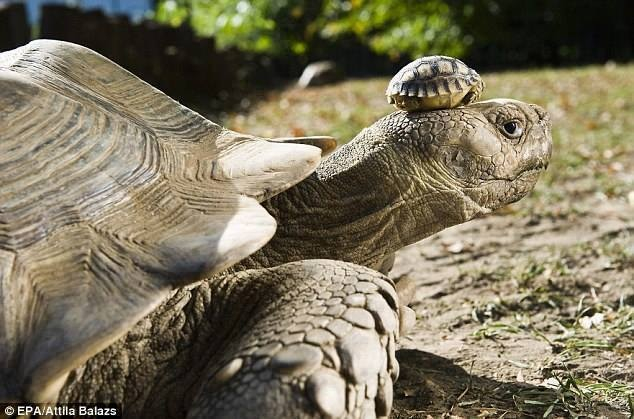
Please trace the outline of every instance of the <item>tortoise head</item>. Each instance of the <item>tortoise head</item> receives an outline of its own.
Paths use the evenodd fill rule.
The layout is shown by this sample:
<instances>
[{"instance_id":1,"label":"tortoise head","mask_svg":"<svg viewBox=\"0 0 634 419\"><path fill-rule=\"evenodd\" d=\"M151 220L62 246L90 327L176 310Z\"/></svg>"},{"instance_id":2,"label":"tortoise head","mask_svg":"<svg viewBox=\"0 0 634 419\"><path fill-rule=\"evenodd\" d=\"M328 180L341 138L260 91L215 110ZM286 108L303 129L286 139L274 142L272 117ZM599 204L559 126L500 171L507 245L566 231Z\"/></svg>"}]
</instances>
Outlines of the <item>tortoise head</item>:
<instances>
[{"instance_id":1,"label":"tortoise head","mask_svg":"<svg viewBox=\"0 0 634 419\"><path fill-rule=\"evenodd\" d=\"M395 251L453 225L459 224L522 198L533 188L541 172L546 169L551 155L551 139L549 116L541 107L507 99L498 99L456 108L423 112L398 111L384 117L362 131L352 140L321 162L312 176L266 202L265 206L276 219L278 226L275 236L254 258L260 264L279 264L294 260L324 258L349 261L377 269L381 268Z\"/></svg>"},{"instance_id":2,"label":"tortoise head","mask_svg":"<svg viewBox=\"0 0 634 419\"><path fill-rule=\"evenodd\" d=\"M441 112L432 118L441 118L431 125L431 132L439 123L445 128L426 138L423 145L424 161L420 164L427 169L427 176L432 175L447 188L464 193L465 199L481 212L487 212L519 200L532 190L541 172L547 168L551 156L552 146L549 115L541 107L509 99L496 99L473 104L467 107ZM424 121L422 132L430 131L430 121ZM430 119L428 114L421 116L423 120Z\"/></svg>"},{"instance_id":3,"label":"tortoise head","mask_svg":"<svg viewBox=\"0 0 634 419\"><path fill-rule=\"evenodd\" d=\"M541 107L509 99L495 99L462 107L424 112L395 112L381 119L363 131L324 162L318 169L321 179L349 179L334 183L339 187L346 187L347 196L363 194L365 202L373 201L372 210L366 210L370 205L366 203L363 210L345 210L358 218L367 214L390 213L389 217L383 217L395 226L392 230L399 234L398 247L410 244L452 225L461 223L521 199L533 188L541 172L547 168L552 148L549 116Z\"/></svg>"}]
</instances>

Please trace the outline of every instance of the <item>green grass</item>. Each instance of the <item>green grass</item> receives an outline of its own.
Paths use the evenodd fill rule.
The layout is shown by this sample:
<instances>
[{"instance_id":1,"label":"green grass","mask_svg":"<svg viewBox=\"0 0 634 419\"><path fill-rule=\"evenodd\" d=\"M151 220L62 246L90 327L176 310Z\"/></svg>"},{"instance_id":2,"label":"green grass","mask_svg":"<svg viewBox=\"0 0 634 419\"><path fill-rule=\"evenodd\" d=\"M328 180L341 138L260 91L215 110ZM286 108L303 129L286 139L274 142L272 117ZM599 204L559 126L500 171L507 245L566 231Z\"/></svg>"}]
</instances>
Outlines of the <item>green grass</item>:
<instances>
[{"instance_id":1,"label":"green grass","mask_svg":"<svg viewBox=\"0 0 634 419\"><path fill-rule=\"evenodd\" d=\"M525 414L529 414L534 417L541 417L545 418L555 415L566 414L570 417L576 418L584 414L592 412L593 405L592 400L587 391L581 388L575 378L569 373L562 376L553 375L550 380L551 385L547 387L536 387L520 391L513 395L515 405L519 411Z\"/></svg>"},{"instance_id":2,"label":"green grass","mask_svg":"<svg viewBox=\"0 0 634 419\"><path fill-rule=\"evenodd\" d=\"M563 414L573 418L584 417L592 417L597 403L618 404L627 403L631 412L634 412L632 408L632 398L634 394L634 386L628 384L577 378L570 371L566 370L564 372L552 375L545 386L529 388L518 392L512 396L516 407L520 412L533 416L546 418Z\"/></svg>"},{"instance_id":3,"label":"green grass","mask_svg":"<svg viewBox=\"0 0 634 419\"><path fill-rule=\"evenodd\" d=\"M490 339L500 341L522 337L546 342L553 349L540 367L550 375L547 386L527 388L512 395L517 410L531 417L592 416L596 405L606 403L633 414L634 387L630 371L614 377L584 367L582 362L606 356L616 360L630 359L634 354L634 308L631 301L603 301L597 297L585 266L591 261L602 261L595 274L600 275L602 269L618 273L631 273L634 266L634 250L631 232L625 231L618 235L561 249L545 248L547 256L518 256L513 262L475 271L462 272L458 279L487 286L498 295L490 301L474 302L471 312L472 339ZM634 187L634 65L617 66L592 66L584 68L483 74L487 87L484 98L509 97L541 105L551 114L553 129L553 157L549 168L530 195L504 211L512 215L563 218L580 217L605 200L627 201ZM330 86L300 90L292 87L267 94L245 111L211 118L232 129L266 137L301 135L333 135L342 143L350 140L362 129L393 110L382 95L389 78L348 81Z\"/></svg>"},{"instance_id":4,"label":"green grass","mask_svg":"<svg viewBox=\"0 0 634 419\"><path fill-rule=\"evenodd\" d=\"M634 65L620 66L593 66L576 69L546 70L484 74L487 85L484 98L509 97L541 105L550 112L553 124L554 154L549 170L545 173L531 196L514 205L517 211L524 213L538 213L558 217L583 213L585 208L578 206L574 198L591 194L617 199L626 199L628 193L634 190L634 178L631 174L634 168L634 118L628 116L634 114ZM385 102L384 91L389 78L352 80L329 86L301 90L293 87L265 94L258 100L249 101L254 104L244 111L229 114L211 115L213 119L235 130L268 137L298 135L332 135L342 143L351 140L361 129L394 110Z\"/></svg>"},{"instance_id":5,"label":"green grass","mask_svg":"<svg viewBox=\"0 0 634 419\"><path fill-rule=\"evenodd\" d=\"M521 325L503 322L485 322L483 326L476 330L473 334L474 337L478 339L486 338L491 339L501 336L504 336L510 334L517 334L522 332L522 328Z\"/></svg>"},{"instance_id":6,"label":"green grass","mask_svg":"<svg viewBox=\"0 0 634 419\"><path fill-rule=\"evenodd\" d=\"M485 283L498 294L494 299L474 304L471 317L476 326L471 335L475 340L488 339L501 342L520 338L546 342L551 348L552 354L544 358L541 370L550 375L546 386L523 389L512 395L517 410L532 417L592 417L600 404L620 407L623 412L628 411L633 415L634 382L627 368L614 376L606 370L596 370L585 365L595 365L595 360L610 359L616 364L628 365L626 360L634 356L634 306L625 302L623 295L618 302L602 300L592 288L584 291L583 278L579 277L579 266L593 259L600 258L608 261L606 268L613 272L631 272L632 263L631 232L622 231L596 240L557 251L541 260L529 257L509 265L501 265L489 270L472 273L471 281Z\"/></svg>"}]
</instances>

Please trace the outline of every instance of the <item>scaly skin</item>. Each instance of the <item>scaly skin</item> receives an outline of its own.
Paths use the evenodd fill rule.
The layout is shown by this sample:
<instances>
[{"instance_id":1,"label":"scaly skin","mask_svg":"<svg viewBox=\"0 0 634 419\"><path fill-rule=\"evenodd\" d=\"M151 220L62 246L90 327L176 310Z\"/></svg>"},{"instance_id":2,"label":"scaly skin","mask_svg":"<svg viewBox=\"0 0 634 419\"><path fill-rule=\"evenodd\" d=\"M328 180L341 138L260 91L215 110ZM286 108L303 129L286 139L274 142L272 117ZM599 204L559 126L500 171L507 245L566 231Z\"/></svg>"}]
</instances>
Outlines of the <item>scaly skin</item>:
<instances>
[{"instance_id":1,"label":"scaly skin","mask_svg":"<svg viewBox=\"0 0 634 419\"><path fill-rule=\"evenodd\" d=\"M473 104L468 107L424 113L396 112L376 122L322 163L314 175L264 204L279 222L276 235L267 246L228 272L179 291L117 342L70 375L59 401L114 401L124 404L127 417L358 417L387 416L391 406L392 381L399 375L394 351L406 310L400 307L392 282L369 268L385 268L395 251L443 229L516 201L529 192L550 158L551 144L548 116L539 107L506 100ZM503 125L516 120L524 133L515 139L503 134Z\"/></svg>"},{"instance_id":2,"label":"scaly skin","mask_svg":"<svg viewBox=\"0 0 634 419\"><path fill-rule=\"evenodd\" d=\"M169 418L196 417L247 418L254 417L275 418L316 417L329 413L336 417L361 417L362 413L385 416L391 408L392 383L399 376L394 347L400 331L400 311L393 283L379 273L357 265L329 260L313 260L292 263L269 269L249 270L217 277L201 283L198 287L181 289L124 337L72 373L61 394L60 402L116 402L123 405L125 416L132 418Z\"/></svg>"},{"instance_id":3,"label":"scaly skin","mask_svg":"<svg viewBox=\"0 0 634 419\"><path fill-rule=\"evenodd\" d=\"M323 162L312 176L263 204L278 221L276 235L265 247L239 265L246 267L267 267L293 261L315 258L324 258L347 261L377 269L395 251L453 225L462 223L520 199L533 188L541 171L547 166L551 152L549 117L541 108L515 101L500 100L475 104L468 107L417 113L396 112L379 120ZM499 129L509 120L517 120L523 127L523 135L515 140L504 136Z\"/></svg>"}]
</instances>

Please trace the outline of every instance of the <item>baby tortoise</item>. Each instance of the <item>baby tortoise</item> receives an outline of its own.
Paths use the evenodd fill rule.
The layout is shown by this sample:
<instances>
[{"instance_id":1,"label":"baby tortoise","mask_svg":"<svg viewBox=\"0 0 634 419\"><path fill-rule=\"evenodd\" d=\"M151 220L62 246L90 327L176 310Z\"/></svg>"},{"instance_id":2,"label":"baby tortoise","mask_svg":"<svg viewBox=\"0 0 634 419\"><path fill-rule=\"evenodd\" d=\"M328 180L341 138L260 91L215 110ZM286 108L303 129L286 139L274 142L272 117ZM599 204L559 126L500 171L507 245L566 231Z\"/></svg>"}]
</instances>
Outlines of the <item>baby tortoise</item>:
<instances>
[{"instance_id":1,"label":"baby tortoise","mask_svg":"<svg viewBox=\"0 0 634 419\"><path fill-rule=\"evenodd\" d=\"M484 83L476 71L470 68L461 61L455 58L444 56L429 56L419 58L405 66L391 79L386 91L388 102L392 104L398 109L409 111L421 111L452 108L472 103L478 100L485 87Z\"/></svg>"}]
</instances>

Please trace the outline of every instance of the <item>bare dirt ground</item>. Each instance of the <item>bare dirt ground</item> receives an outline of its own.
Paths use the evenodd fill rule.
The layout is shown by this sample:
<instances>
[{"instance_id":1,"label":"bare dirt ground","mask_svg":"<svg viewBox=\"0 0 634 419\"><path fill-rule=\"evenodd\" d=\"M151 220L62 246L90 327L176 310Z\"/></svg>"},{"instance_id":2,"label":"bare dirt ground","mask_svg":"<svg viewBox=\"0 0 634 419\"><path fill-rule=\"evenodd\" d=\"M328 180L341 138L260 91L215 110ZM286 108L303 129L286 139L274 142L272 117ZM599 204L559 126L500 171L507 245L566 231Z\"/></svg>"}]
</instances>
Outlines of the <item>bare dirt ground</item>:
<instances>
[{"instance_id":1,"label":"bare dirt ground","mask_svg":"<svg viewBox=\"0 0 634 419\"><path fill-rule=\"evenodd\" d=\"M632 396L634 380L633 336L634 302L634 210L624 203L597 202L592 211L583 216L549 217L534 216L494 215L452 228L399 252L392 275L396 279L403 276L413 279L418 286L414 304L418 320L414 329L401 342L402 348L398 354L401 366L401 376L395 387L395 417L403 418L455 416L460 417L540 417L550 410L554 416L627 417L631 414L627 399ZM609 388L620 383L622 388Z\"/></svg>"},{"instance_id":2,"label":"bare dirt ground","mask_svg":"<svg viewBox=\"0 0 634 419\"><path fill-rule=\"evenodd\" d=\"M417 314L417 325L402 341L398 356L401 374L395 386L393 418L485 417L595 417L624 418L633 416L634 374L634 67L609 64L584 68L485 74L487 97L511 97L544 106L553 118L554 155L549 169L531 195L520 202L488 216L445 231L399 252L391 276L396 279L407 276L417 283L417 293L412 305ZM269 94L255 104L246 100L243 113L211 116L231 128L265 136L310 135L329 134L345 141L378 118L392 111L382 95L388 79L355 80L306 91L292 88Z\"/></svg>"}]
</instances>

